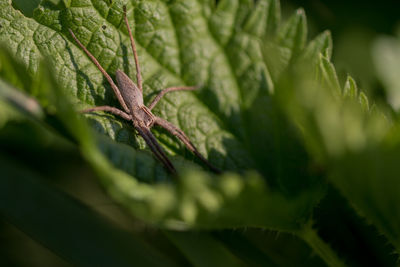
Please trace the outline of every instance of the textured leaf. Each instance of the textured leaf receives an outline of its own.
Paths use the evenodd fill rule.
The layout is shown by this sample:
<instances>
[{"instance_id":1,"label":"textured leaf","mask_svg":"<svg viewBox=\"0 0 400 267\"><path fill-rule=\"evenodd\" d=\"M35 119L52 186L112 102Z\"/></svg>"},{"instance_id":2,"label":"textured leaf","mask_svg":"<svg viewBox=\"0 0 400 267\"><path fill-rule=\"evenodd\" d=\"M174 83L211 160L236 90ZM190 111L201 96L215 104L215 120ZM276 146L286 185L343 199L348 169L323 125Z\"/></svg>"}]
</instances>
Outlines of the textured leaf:
<instances>
[{"instance_id":1,"label":"textured leaf","mask_svg":"<svg viewBox=\"0 0 400 267\"><path fill-rule=\"evenodd\" d=\"M228 42L234 31L235 24L235 13L237 12L239 5L239 0L221 0L218 4L213 13L210 19L209 23L210 31L220 44L224 45Z\"/></svg>"},{"instance_id":2,"label":"textured leaf","mask_svg":"<svg viewBox=\"0 0 400 267\"><path fill-rule=\"evenodd\" d=\"M309 69L304 66L306 70L298 75L286 76L277 88L279 97L284 103L290 119L301 129L301 134L309 150L319 162L326 166L330 171L329 179L340 191L355 208L357 212L363 216L377 227L399 251L399 225L398 202L398 169L395 163L398 156L398 146L399 136L397 123L393 124L385 115L379 107L369 108L368 99L364 93L358 93L357 86L352 78L348 77L342 96L337 93L343 91L339 86L333 66L326 57L321 56L322 80L317 83L305 75ZM297 87L287 87L288 83L294 83Z\"/></svg>"},{"instance_id":3,"label":"textured leaf","mask_svg":"<svg viewBox=\"0 0 400 267\"><path fill-rule=\"evenodd\" d=\"M342 264L330 247L322 241L311 227L313 209L331 184L335 185L357 211L371 222L399 249L396 164L399 136L394 123L358 89L353 79L349 77L343 90L331 60L332 42L329 31L322 33L307 44L307 26L304 11L300 9L284 23L280 24L280 8L277 0L240 0L114 1L88 0L42 1L31 18L21 14L10 1L0 0L0 39L12 53L0 51L0 76L13 86L30 94L40 103L42 112L36 118L42 124L58 133L60 139L72 141L98 175L100 181L110 196L135 216L147 222L169 229L212 229L246 227L258 227L290 232L305 240L328 265L336 266ZM113 77L119 68L135 80L135 67L122 11L124 3L128 10L128 18L137 44L144 82L145 103L149 103L162 88L177 85L197 85L202 88L196 92L179 92L167 95L155 109L155 113L183 129L204 156L226 172L218 177L201 169L203 165L174 138L164 131L155 128L154 133L179 171L179 177L171 177L149 151L130 123L105 113L76 115L83 108L102 105L119 106L112 91L102 75L69 35L70 28ZM198 248L213 248L213 263L228 262L232 265L240 264L240 258L217 240L205 234ZM204 265L203 252L189 247L191 236L186 233L174 235L171 239L192 264ZM24 101L14 103L15 96L9 91L0 95L6 111L10 106L24 109ZM0 114L0 123L7 123L15 114Z\"/></svg>"},{"instance_id":4,"label":"textured leaf","mask_svg":"<svg viewBox=\"0 0 400 267\"><path fill-rule=\"evenodd\" d=\"M352 99L356 99L358 95L358 89L356 83L352 77L350 76L348 76L344 87L343 94L346 97L348 97Z\"/></svg>"},{"instance_id":5,"label":"textured leaf","mask_svg":"<svg viewBox=\"0 0 400 267\"><path fill-rule=\"evenodd\" d=\"M135 136L133 127L110 115L100 114L87 115L93 128L110 138L100 137L90 132L85 122L76 116L73 110L94 105L117 105L112 92L95 66L75 44L68 32L70 27L111 75L119 68L134 77L134 64L126 28L122 20L122 1L79 1L61 2L57 5L45 0L34 12L34 20L22 16L6 1L1 6L0 23L11 25L0 29L0 37L31 73L35 80L49 80L48 85L35 91L28 85L22 87L27 91L40 96L39 100L49 113L55 114L58 123L50 122L53 126L79 144L84 155L98 173L109 194L140 218L166 227L177 228L199 227L205 228L235 227L248 225L261 226L290 231L301 227L308 219L315 204L323 193L315 176L298 186L302 180L297 178L298 172L261 177L258 173L244 171L254 168L257 155L247 148L249 140L253 140L252 129L247 130L244 118L248 114L243 107L251 103L259 93L264 94L270 90L269 75L261 55L259 40L268 32L274 32L279 19L277 12L279 6L276 2L259 1L254 11L250 2L242 1L228 8L223 1L214 9L212 4L195 1L135 1L127 3L128 17L134 32L143 73L145 102L163 87L178 85L204 85L200 91L194 93L184 92L167 95L155 109L155 113L183 129L198 148L211 162L225 170L235 171L240 174L227 173L217 178L209 174L197 171L191 154L186 152L181 145L163 131L156 131L157 136L182 174L175 183L151 183L171 180L163 168L143 146L143 141ZM233 16L223 28L223 39L216 38L215 26L210 26L223 14ZM304 18L300 18L300 23L290 27L301 30L292 37L301 42L304 38ZM303 147L297 144L293 149L301 151L291 156L298 167L302 165ZM46 68L39 67L38 61L44 57L49 58L55 81ZM288 159L284 156L272 160L268 166L276 162L279 170L283 170L281 164ZM292 49L297 50L305 45L292 40ZM261 121L266 128L271 117L264 116ZM288 37L294 32L288 28ZM231 15L236 8L236 16Z\"/></svg>"},{"instance_id":6,"label":"textured leaf","mask_svg":"<svg viewBox=\"0 0 400 267\"><path fill-rule=\"evenodd\" d=\"M268 33L267 26L271 29L268 31L272 31L276 30L279 18L278 18L280 11L276 10L278 5L277 6L276 1L258 1L251 14L247 18L243 27L244 31L248 33L257 37L262 37ZM267 20L264 18L268 18Z\"/></svg>"},{"instance_id":7,"label":"textured leaf","mask_svg":"<svg viewBox=\"0 0 400 267\"><path fill-rule=\"evenodd\" d=\"M324 31L326 32L321 33L310 42L309 43L302 53L301 59L310 61L310 59L313 64L317 65L319 61L318 60L319 54L325 55L325 57L329 59L331 58L332 50L332 39L331 35L329 31Z\"/></svg>"},{"instance_id":8,"label":"textured leaf","mask_svg":"<svg viewBox=\"0 0 400 267\"><path fill-rule=\"evenodd\" d=\"M306 19L305 14L303 9L298 9L295 14L293 14L291 18L289 18L287 22L283 25L278 34L278 43L282 46L290 49L292 56L293 57L297 56L304 47L306 43L307 37L307 30Z\"/></svg>"},{"instance_id":9,"label":"textured leaf","mask_svg":"<svg viewBox=\"0 0 400 267\"><path fill-rule=\"evenodd\" d=\"M326 83L326 85L332 88L334 93L338 94L336 95L341 95L342 93L340 84L337 76L336 71L333 65L327 57L321 54L320 55L320 68L322 75L322 81Z\"/></svg>"},{"instance_id":10,"label":"textured leaf","mask_svg":"<svg viewBox=\"0 0 400 267\"><path fill-rule=\"evenodd\" d=\"M263 46L263 50L262 50L264 59L267 64L273 80L275 82L279 80L280 76L286 69L291 61L296 59L304 48L307 37L307 30L305 13L302 9L298 9L288 20L284 25L280 27L275 38L265 38Z\"/></svg>"},{"instance_id":11,"label":"textured leaf","mask_svg":"<svg viewBox=\"0 0 400 267\"><path fill-rule=\"evenodd\" d=\"M365 111L368 111L369 109L369 103L368 98L362 91L359 95L359 100L362 107Z\"/></svg>"}]
</instances>

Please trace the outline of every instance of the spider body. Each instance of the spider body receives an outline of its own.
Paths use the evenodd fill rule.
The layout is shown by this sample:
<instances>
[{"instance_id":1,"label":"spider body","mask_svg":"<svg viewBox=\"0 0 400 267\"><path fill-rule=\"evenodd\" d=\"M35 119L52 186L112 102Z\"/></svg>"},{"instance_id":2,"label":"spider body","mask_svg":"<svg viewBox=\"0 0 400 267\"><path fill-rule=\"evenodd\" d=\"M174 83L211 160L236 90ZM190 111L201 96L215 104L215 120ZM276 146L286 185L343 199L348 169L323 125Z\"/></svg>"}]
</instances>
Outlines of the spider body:
<instances>
[{"instance_id":1,"label":"spider body","mask_svg":"<svg viewBox=\"0 0 400 267\"><path fill-rule=\"evenodd\" d=\"M112 79L96 59L77 38L70 28L69 31L75 41L88 56L102 73L108 81L112 88L123 110L109 106L101 106L88 109L82 111L83 113L97 111L105 111L121 117L128 121L132 122L134 127L145 141L147 145L152 151L157 159L161 161L167 170L171 173L176 173L175 168L168 158L163 150L150 130L154 125L159 126L168 131L182 141L187 148L191 151L213 171L220 174L220 170L215 167L205 159L191 142L184 132L169 122L161 118L154 115L151 110L166 93L174 91L185 90L195 90L197 87L186 87L186 86L166 88L159 93L148 106L144 106L143 97L142 78L135 44L126 15L126 8L124 5L124 19L128 30L136 66L136 71L137 85L123 72L119 70L116 71L116 76L117 86Z\"/></svg>"},{"instance_id":2,"label":"spider body","mask_svg":"<svg viewBox=\"0 0 400 267\"><path fill-rule=\"evenodd\" d=\"M136 110L141 108L145 106L143 102L143 96L142 92L126 74L120 70L116 70L116 77L117 83L124 101L131 112L132 113Z\"/></svg>"}]
</instances>

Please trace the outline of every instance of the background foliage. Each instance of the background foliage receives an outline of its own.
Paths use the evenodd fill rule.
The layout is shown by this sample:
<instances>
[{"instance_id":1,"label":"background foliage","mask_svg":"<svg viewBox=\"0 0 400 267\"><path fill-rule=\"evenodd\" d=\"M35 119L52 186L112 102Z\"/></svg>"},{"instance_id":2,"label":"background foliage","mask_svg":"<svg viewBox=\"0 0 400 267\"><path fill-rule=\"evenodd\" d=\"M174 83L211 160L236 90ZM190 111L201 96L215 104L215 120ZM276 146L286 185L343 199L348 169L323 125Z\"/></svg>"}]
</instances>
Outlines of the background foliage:
<instances>
[{"instance_id":1,"label":"background foliage","mask_svg":"<svg viewBox=\"0 0 400 267\"><path fill-rule=\"evenodd\" d=\"M332 40L330 31L320 33L324 21L318 13L332 15L334 7L318 2L305 3L312 11L310 32L304 9L290 10L298 4L271 0L179 1L124 1L82 0L46 1L0 0L0 102L0 163L2 171L0 213L2 217L3 261L5 265L81 265L85 266L180 265L210 266L233 265L290 266L395 265L400 247L400 220L398 168L399 138L397 117L399 80L396 74L400 60L400 45L398 37L372 35L366 49L368 56L344 62L345 54L359 45L355 40L337 44L341 50L336 57L338 72L332 62ZM184 92L171 94L161 101L154 112L183 129L199 149L211 162L225 171L220 177L210 173L181 145L164 131L155 130L155 134L179 170L179 177L171 177L152 156L130 124L108 114L99 113L82 116L75 112L86 107L107 104L117 106L117 101L101 74L74 42L68 32L70 27L112 76L120 68L133 78L135 71L126 28L122 21L122 7L127 4L129 21L134 32L144 77L144 92L146 104L162 88L175 85L201 85L199 92ZM390 33L396 18L389 17L374 30ZM334 26L333 36L346 36L347 27ZM358 13L347 11L331 17L331 22L349 13L358 18ZM373 79L366 79L368 71L356 66L372 66ZM35 255L21 259L18 255L24 249ZM359 80L360 89L348 72Z\"/></svg>"}]
</instances>

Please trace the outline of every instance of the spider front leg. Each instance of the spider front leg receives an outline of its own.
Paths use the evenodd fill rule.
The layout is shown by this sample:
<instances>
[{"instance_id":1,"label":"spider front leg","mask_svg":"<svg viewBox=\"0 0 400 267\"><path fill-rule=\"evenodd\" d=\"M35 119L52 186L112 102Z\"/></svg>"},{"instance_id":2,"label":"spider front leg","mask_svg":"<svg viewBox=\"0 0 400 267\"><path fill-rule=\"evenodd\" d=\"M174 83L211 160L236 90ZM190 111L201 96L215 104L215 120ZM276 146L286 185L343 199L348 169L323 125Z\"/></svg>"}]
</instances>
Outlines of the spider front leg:
<instances>
[{"instance_id":1,"label":"spider front leg","mask_svg":"<svg viewBox=\"0 0 400 267\"><path fill-rule=\"evenodd\" d=\"M154 107L159 101L166 93L174 91L179 91L186 90L188 91L195 90L199 87L193 86L189 87L183 86L179 87L173 87L167 88L161 91L153 100L148 106L148 107L151 111Z\"/></svg>"},{"instance_id":2,"label":"spider front leg","mask_svg":"<svg viewBox=\"0 0 400 267\"><path fill-rule=\"evenodd\" d=\"M121 110L114 107L108 106L100 106L96 107L90 108L80 111L82 113L88 113L96 111L103 111L108 112L114 115L121 117L126 120L129 121L133 120L132 119L132 117L127 113Z\"/></svg>"},{"instance_id":3,"label":"spider front leg","mask_svg":"<svg viewBox=\"0 0 400 267\"><path fill-rule=\"evenodd\" d=\"M127 17L127 12L125 4L123 7L124 15L124 20L128 31L129 39L130 37L131 47L133 52L136 69L136 73L137 81L138 86L141 92L143 92L142 83L142 79L138 57L135 43L129 24Z\"/></svg>"},{"instance_id":4,"label":"spider front leg","mask_svg":"<svg viewBox=\"0 0 400 267\"><path fill-rule=\"evenodd\" d=\"M119 89L114 82L110 76L100 64L97 60L77 38L71 29L68 29L72 37L76 42L81 49L83 50L96 66L104 76L107 80L112 88L118 100L123 108L126 112L129 112L129 109L126 104L121 94Z\"/></svg>"},{"instance_id":5,"label":"spider front leg","mask_svg":"<svg viewBox=\"0 0 400 267\"><path fill-rule=\"evenodd\" d=\"M217 168L212 165L208 160L204 158L183 131L171 123L161 118L157 117L156 117L155 121L155 125L157 125L165 129L172 134L181 140L188 149L193 153L201 160L214 172L218 174L222 172Z\"/></svg>"}]
</instances>

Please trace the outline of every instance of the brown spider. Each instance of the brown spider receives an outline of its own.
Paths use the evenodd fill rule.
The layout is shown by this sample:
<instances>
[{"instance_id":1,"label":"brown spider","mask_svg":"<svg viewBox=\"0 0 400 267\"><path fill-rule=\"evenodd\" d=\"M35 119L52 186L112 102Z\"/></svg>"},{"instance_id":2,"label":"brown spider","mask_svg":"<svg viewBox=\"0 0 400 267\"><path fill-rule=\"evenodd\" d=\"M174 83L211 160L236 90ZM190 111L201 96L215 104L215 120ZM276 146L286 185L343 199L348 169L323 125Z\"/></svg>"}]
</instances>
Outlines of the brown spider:
<instances>
[{"instance_id":1,"label":"brown spider","mask_svg":"<svg viewBox=\"0 0 400 267\"><path fill-rule=\"evenodd\" d=\"M176 170L150 130L155 124L165 129L182 141L186 147L198 157L214 172L220 173L220 170L215 167L206 160L199 152L182 130L178 128L171 123L161 118L154 115L151 111L153 108L164 95L169 92L183 90L195 90L197 87L173 87L162 90L153 100L147 108L144 104L143 99L142 80L138 58L135 44L127 18L126 13L126 6L124 6L124 20L128 30L134 57L136 68L137 86L125 73L120 70L116 71L117 86L112 79L102 67L96 59L78 39L74 34L70 28L69 30L70 34L76 42L83 50L107 79L123 109L124 110L109 106L100 106L80 111L83 113L97 111L105 111L121 117L128 121L132 121L134 127L143 138L158 160L162 162L167 170L174 175Z\"/></svg>"}]
</instances>

